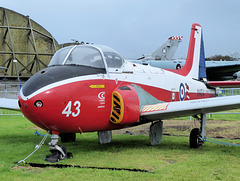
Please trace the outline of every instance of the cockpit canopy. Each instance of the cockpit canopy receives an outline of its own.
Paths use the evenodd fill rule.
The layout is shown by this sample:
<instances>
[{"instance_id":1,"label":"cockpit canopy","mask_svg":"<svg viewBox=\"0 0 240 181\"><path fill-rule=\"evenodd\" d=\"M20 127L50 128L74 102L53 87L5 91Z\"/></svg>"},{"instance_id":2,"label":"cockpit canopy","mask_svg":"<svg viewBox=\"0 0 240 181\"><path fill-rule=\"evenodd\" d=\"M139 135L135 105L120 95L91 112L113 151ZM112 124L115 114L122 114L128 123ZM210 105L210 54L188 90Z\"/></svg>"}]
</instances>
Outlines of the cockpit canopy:
<instances>
[{"instance_id":1,"label":"cockpit canopy","mask_svg":"<svg viewBox=\"0 0 240 181\"><path fill-rule=\"evenodd\" d=\"M99 45L98 46L92 45L74 45L76 46L71 46L63 48L57 51L54 55L49 64L49 66L62 65L78 65L91 67L98 68L120 68L122 65L124 60L123 59L116 51L111 48L105 46Z\"/></svg>"}]
</instances>

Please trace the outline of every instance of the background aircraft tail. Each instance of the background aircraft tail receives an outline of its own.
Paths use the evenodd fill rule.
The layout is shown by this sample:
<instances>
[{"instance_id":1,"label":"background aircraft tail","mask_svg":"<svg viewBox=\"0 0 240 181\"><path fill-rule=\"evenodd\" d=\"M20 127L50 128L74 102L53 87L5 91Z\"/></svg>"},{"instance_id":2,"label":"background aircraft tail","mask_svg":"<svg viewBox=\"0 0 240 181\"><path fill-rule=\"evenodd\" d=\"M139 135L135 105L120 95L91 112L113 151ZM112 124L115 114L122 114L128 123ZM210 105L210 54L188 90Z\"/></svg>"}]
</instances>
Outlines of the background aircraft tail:
<instances>
[{"instance_id":1,"label":"background aircraft tail","mask_svg":"<svg viewBox=\"0 0 240 181\"><path fill-rule=\"evenodd\" d=\"M187 76L194 79L199 80L206 78L206 69L205 60L204 45L203 41L202 28L199 24L195 23L192 26L190 38L188 53L185 65L180 69L176 70L168 70L177 73L184 76Z\"/></svg>"},{"instance_id":2,"label":"background aircraft tail","mask_svg":"<svg viewBox=\"0 0 240 181\"><path fill-rule=\"evenodd\" d=\"M168 60L172 60L175 53L177 49L179 44L182 40L183 36L173 36L169 38L168 39L168 40L157 49L151 54L145 55L144 53L143 57L136 59L139 60Z\"/></svg>"},{"instance_id":3,"label":"background aircraft tail","mask_svg":"<svg viewBox=\"0 0 240 181\"><path fill-rule=\"evenodd\" d=\"M162 45L151 54L151 56L154 58L152 59L159 60L171 60L173 57L176 51L179 44L182 40L183 36L173 36L171 37Z\"/></svg>"}]
</instances>

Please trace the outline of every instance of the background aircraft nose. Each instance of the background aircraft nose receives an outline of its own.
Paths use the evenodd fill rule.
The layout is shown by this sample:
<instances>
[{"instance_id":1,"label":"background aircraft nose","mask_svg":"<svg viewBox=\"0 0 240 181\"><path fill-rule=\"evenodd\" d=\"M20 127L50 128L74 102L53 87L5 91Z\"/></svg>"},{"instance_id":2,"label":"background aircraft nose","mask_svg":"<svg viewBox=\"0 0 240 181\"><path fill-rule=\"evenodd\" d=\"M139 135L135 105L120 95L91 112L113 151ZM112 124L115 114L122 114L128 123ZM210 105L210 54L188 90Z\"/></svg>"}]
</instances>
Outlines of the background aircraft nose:
<instances>
[{"instance_id":1,"label":"background aircraft nose","mask_svg":"<svg viewBox=\"0 0 240 181\"><path fill-rule=\"evenodd\" d=\"M235 79L239 79L240 75L240 71L237 72L236 71L233 75L234 80Z\"/></svg>"}]
</instances>

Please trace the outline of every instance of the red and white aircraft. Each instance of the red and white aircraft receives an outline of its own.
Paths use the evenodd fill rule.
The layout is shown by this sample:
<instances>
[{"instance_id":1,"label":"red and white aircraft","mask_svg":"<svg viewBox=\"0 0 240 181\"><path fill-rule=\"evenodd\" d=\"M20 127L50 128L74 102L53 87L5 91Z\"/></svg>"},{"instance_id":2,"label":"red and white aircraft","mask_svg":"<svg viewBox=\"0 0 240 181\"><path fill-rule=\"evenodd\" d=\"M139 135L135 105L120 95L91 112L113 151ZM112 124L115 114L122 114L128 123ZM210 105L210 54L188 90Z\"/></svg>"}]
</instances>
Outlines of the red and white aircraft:
<instances>
[{"instance_id":1,"label":"red and white aircraft","mask_svg":"<svg viewBox=\"0 0 240 181\"><path fill-rule=\"evenodd\" d=\"M54 156L62 158L66 157L66 149L57 145L57 142L60 134L62 141L75 141L75 133L90 132L98 131L99 141L102 144L111 142L111 130L152 122L150 129L150 136L149 143L152 145L159 144L162 136L162 124L161 120L190 115L197 117L201 123L201 129L197 128L193 129L190 135L190 147L197 148L203 145L206 131L205 129L206 113L238 108L240 107L240 96L219 97L215 97L216 93L213 82L211 85L205 81L206 73L205 61L202 34L202 27L196 23L192 25L188 54L184 67L178 70L167 70L133 63L125 61L116 51L106 46L94 45L81 45L66 47L59 50L53 57L48 67L32 76L24 85L20 92L19 97L18 104L25 117L38 126L45 130L50 130L52 134L52 138L50 144L50 150ZM218 82L218 86L222 84Z\"/></svg>"}]
</instances>

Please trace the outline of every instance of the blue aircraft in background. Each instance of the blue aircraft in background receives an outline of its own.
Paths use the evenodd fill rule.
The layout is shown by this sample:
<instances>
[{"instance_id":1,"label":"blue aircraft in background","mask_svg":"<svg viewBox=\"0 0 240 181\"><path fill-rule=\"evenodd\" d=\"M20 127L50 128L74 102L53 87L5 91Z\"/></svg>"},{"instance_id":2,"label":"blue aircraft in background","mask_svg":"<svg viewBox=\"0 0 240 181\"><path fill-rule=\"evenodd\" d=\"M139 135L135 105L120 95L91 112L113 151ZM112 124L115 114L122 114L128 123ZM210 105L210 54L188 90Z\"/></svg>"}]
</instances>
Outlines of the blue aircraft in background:
<instances>
[{"instance_id":1,"label":"blue aircraft in background","mask_svg":"<svg viewBox=\"0 0 240 181\"><path fill-rule=\"evenodd\" d=\"M129 60L129 61L140 64L154 66L152 67L157 67L165 69L178 69L184 66L186 60L182 59L173 59L173 57L176 51L179 44L182 40L183 36L173 36L167 39L167 41L151 54L147 55L144 55L140 58L136 60ZM232 61L206 61L206 67L207 79L210 81L220 81L225 80L240 79L240 61L236 60Z\"/></svg>"}]
</instances>

